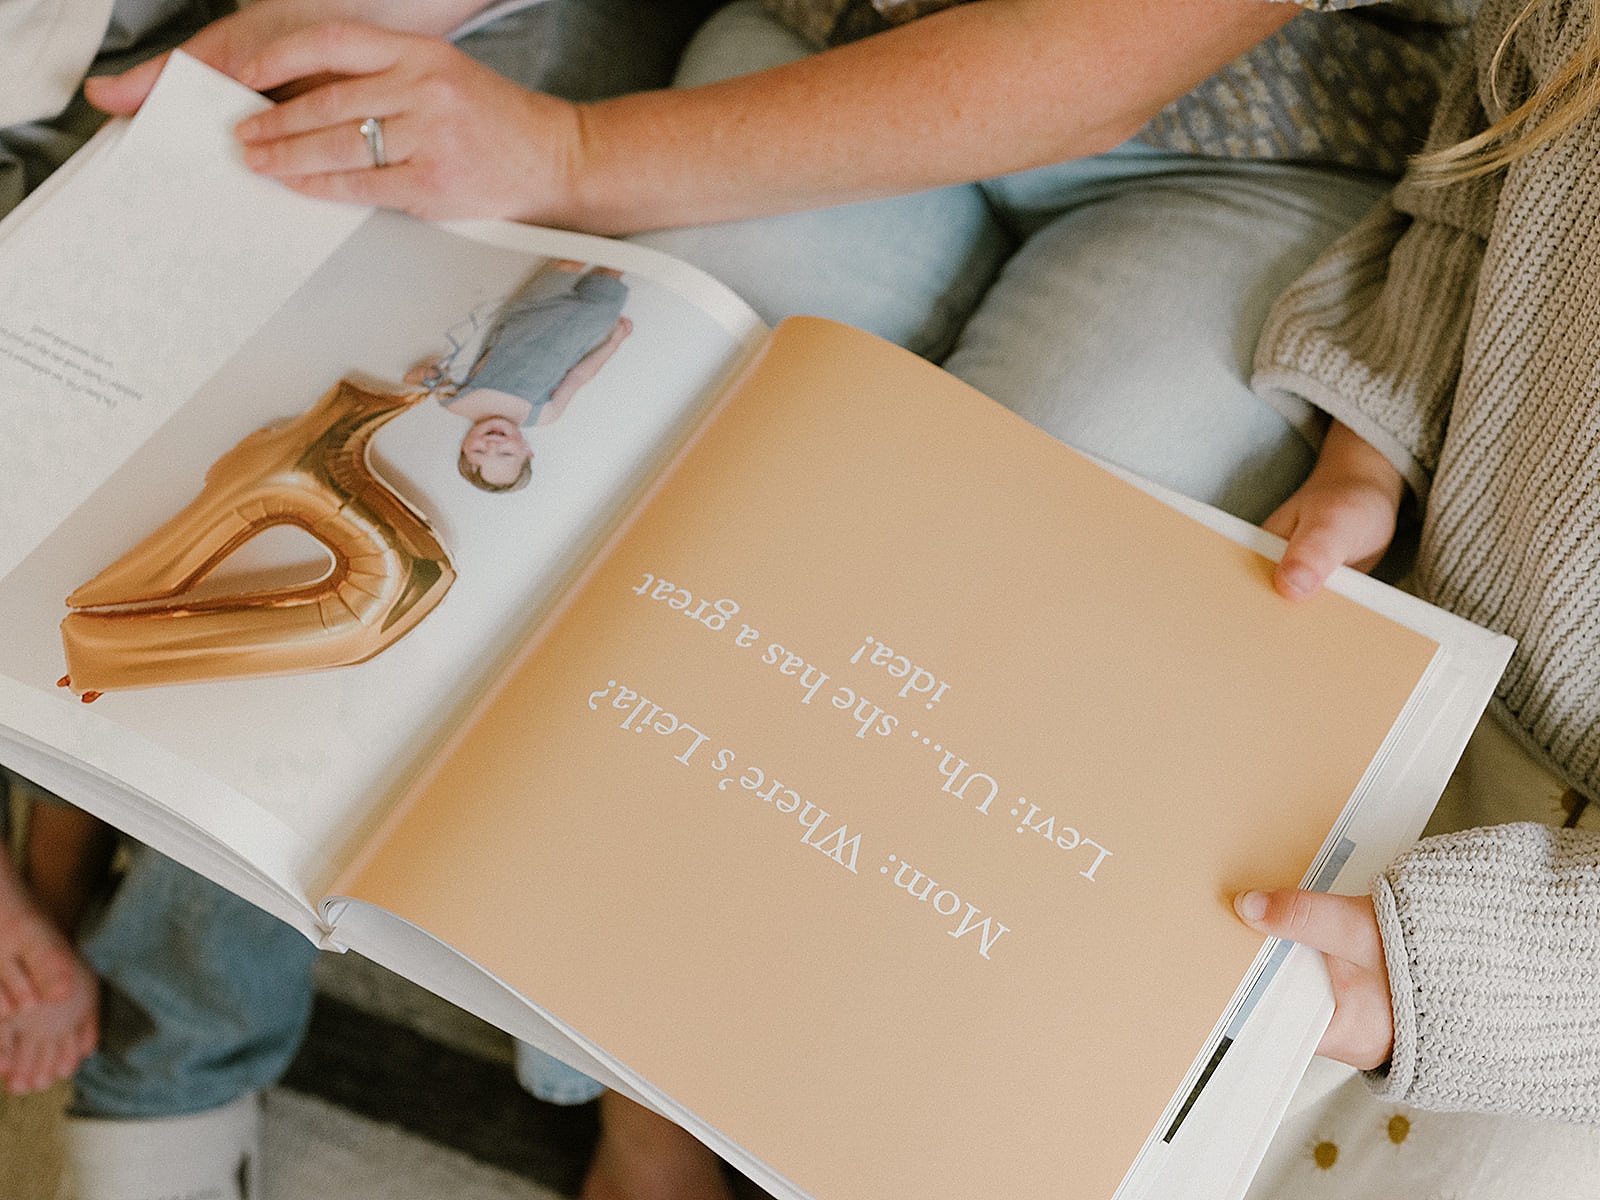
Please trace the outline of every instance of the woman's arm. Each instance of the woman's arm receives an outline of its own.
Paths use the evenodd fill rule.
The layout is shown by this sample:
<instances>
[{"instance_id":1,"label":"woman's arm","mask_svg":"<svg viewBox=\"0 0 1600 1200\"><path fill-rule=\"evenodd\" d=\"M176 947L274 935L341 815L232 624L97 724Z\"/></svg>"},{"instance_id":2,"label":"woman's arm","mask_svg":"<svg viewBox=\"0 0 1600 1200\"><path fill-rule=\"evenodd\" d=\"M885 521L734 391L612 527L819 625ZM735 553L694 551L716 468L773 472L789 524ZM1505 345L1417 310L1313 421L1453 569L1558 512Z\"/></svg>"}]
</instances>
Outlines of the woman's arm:
<instances>
[{"instance_id":1,"label":"woman's arm","mask_svg":"<svg viewBox=\"0 0 1600 1200\"><path fill-rule=\"evenodd\" d=\"M996 175L1105 150L1128 138L1161 108L1291 19L1300 7L1280 0L977 0L797 62L724 82L575 106L516 88L439 42L346 23L298 31L272 45L240 72L246 84L268 91L309 78L338 77L241 126L251 165L309 194L405 209L427 216L503 216L609 233L727 220L859 200ZM373 170L354 126L370 115L383 116L391 166Z\"/></svg>"}]
</instances>

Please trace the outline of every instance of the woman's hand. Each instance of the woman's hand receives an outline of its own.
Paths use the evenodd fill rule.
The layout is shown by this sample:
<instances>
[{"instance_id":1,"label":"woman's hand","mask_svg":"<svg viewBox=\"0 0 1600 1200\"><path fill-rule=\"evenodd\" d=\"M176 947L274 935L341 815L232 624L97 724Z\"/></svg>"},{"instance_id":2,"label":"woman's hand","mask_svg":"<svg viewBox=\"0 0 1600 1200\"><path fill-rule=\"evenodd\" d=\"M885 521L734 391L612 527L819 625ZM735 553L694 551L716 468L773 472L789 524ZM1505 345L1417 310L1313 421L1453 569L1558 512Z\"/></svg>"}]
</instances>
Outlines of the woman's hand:
<instances>
[{"instance_id":1,"label":"woman's hand","mask_svg":"<svg viewBox=\"0 0 1600 1200\"><path fill-rule=\"evenodd\" d=\"M551 221L556 219L579 129L577 106L521 88L438 38L402 33L363 24L340 22L299 30L273 43L237 70L239 80L261 92L294 91L290 98L237 126L247 165L309 196L405 210L424 218L494 217ZM360 126L369 118L381 119L385 165L378 165Z\"/></svg>"},{"instance_id":2,"label":"woman's hand","mask_svg":"<svg viewBox=\"0 0 1600 1200\"><path fill-rule=\"evenodd\" d=\"M1329 972L1335 999L1335 1012L1316 1053L1362 1069L1375 1069L1388 1061L1393 1051L1394 1021L1388 972L1372 899L1283 889L1268 892L1250 891L1235 897L1235 909L1242 921L1260 933L1299 942L1322 952Z\"/></svg>"},{"instance_id":3,"label":"woman's hand","mask_svg":"<svg viewBox=\"0 0 1600 1200\"><path fill-rule=\"evenodd\" d=\"M1405 483L1400 474L1380 452L1337 421L1330 428L1315 467L1301 487L1262 524L1265 529L1289 541L1273 577L1276 590L1292 599L1304 599L1318 591L1337 567L1345 565L1368 571L1379 561L1393 537Z\"/></svg>"},{"instance_id":4,"label":"woman's hand","mask_svg":"<svg viewBox=\"0 0 1600 1200\"><path fill-rule=\"evenodd\" d=\"M269 45L291 33L336 19L363 19L414 32L444 34L482 5L482 0L254 0L250 4L205 26L180 47L194 58L236 78L241 68ZM169 56L162 54L119 75L92 77L85 82L86 96L94 106L112 115L131 116L147 97Z\"/></svg>"}]
</instances>

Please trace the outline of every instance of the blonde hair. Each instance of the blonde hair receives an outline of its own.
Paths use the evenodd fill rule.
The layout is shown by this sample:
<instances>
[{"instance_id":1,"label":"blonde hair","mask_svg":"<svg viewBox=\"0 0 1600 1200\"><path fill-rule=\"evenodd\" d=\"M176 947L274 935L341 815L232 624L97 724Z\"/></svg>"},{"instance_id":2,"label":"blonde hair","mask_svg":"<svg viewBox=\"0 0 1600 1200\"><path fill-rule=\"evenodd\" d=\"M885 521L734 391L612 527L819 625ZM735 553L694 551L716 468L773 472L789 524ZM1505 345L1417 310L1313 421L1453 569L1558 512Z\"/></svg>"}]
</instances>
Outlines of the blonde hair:
<instances>
[{"instance_id":1,"label":"blonde hair","mask_svg":"<svg viewBox=\"0 0 1600 1200\"><path fill-rule=\"evenodd\" d=\"M518 475L508 482L502 483L493 483L484 478L479 467L469 456L466 450L462 449L458 455L458 473L471 484L483 491L498 494L517 491L527 486L531 479L531 455L522 462Z\"/></svg>"},{"instance_id":2,"label":"blonde hair","mask_svg":"<svg viewBox=\"0 0 1600 1200\"><path fill-rule=\"evenodd\" d=\"M1412 165L1422 180L1439 184L1466 180L1500 171L1545 142L1559 136L1600 105L1600 0L1589 0L1589 28L1585 40L1558 73L1517 106L1494 121L1488 129L1457 144L1417 156ZM1491 94L1500 106L1498 84L1502 63L1514 36L1547 0L1530 0L1508 27L1490 63Z\"/></svg>"}]
</instances>

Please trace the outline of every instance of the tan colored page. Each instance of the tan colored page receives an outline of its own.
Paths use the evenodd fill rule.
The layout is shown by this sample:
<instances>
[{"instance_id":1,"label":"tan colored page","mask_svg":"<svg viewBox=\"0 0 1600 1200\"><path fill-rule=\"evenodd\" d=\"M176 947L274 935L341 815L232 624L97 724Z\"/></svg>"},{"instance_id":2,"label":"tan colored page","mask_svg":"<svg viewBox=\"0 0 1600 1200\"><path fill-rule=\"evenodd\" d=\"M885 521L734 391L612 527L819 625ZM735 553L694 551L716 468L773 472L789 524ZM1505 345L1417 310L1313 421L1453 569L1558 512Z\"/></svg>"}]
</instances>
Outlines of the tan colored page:
<instances>
[{"instance_id":1,"label":"tan colored page","mask_svg":"<svg viewBox=\"0 0 1600 1200\"><path fill-rule=\"evenodd\" d=\"M1139 493L916 358L840 326L787 322L726 408L393 827L377 856L341 890L404 915L492 970L812 1194L830 1200L1002 1195L1110 1197L1261 946L1228 907L1239 886L1297 882L1430 662L1434 644L1333 594L1296 606L1270 591L1268 563Z\"/></svg>"}]
</instances>

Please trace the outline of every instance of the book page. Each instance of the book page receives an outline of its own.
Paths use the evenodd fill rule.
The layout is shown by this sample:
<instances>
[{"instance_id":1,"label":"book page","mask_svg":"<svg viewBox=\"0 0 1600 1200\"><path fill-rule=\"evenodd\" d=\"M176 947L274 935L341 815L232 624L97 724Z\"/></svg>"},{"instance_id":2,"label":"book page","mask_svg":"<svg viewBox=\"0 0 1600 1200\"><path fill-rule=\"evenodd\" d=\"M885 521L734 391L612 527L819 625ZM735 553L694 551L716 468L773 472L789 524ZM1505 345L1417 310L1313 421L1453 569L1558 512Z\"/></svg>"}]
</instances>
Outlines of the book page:
<instances>
[{"instance_id":1,"label":"book page","mask_svg":"<svg viewBox=\"0 0 1600 1200\"><path fill-rule=\"evenodd\" d=\"M227 868L204 856L206 841L225 847L308 911L351 840L379 815L395 781L409 776L626 500L764 329L751 311L710 280L654 252L600 238L480 222L444 229L392 213L345 210L360 218L306 273L303 284L246 332L202 381L167 359L160 330L132 356L167 399L133 422L114 406L116 453L76 455L81 404L36 404L27 384L0 375L0 526L45 530L40 543L0 576L0 607L9 628L0 652L0 761L25 760L38 780L216 876ZM296 421L349 381L408 398L346 467L410 511L436 540L454 578L437 604L412 629L358 661L311 669L239 669L211 679L161 678L120 689L56 686L71 675L63 643L69 596L111 568L153 580L176 555L145 540L183 516L226 462L261 431ZM470 422L444 404L470 371L500 308L524 287L604 275L612 281L626 335L554 420L527 426L531 481L516 493L482 493L459 474L458 455ZM239 638L267 629L268 605L245 606L275 588L314 592L344 569L321 529L353 523L323 510L327 487L287 503L265 479L255 494L289 506L274 520L250 496L183 528L193 543L227 551L218 566L179 598L194 611L237 609ZM10 251L26 245L30 264L86 254L82 244L188 238L132 203L150 179L141 159L96 157L0 247L0 277L12 282ZM145 660L156 676L190 652L181 641L141 642L186 620L183 613L128 613L117 656ZM186 144L185 130L214 118L204 103L142 113L116 147ZM101 222L78 240L59 231L56 212L98 211L107 190L144 213L134 231ZM80 323L126 324L134 345L150 307L113 294L69 315ZM271 186L286 203L269 241L295 246L302 220L319 229L326 207ZM212 279L206 306L225 309L263 286L253 272ZM21 292L0 321L43 328L58 301ZM61 489L29 481L77 461L94 487ZM441 382L433 393L405 380L421 364L432 364ZM212 160L208 141L195 134L201 175ZM331 625L345 605L328 582ZM165 816L130 811L121 792ZM194 79L206 95L221 76ZM273 251L257 238L255 256L270 260ZM210 202L233 203L226 186Z\"/></svg>"},{"instance_id":2,"label":"book page","mask_svg":"<svg viewBox=\"0 0 1600 1200\"><path fill-rule=\"evenodd\" d=\"M1230 911L1238 888L1299 882L1429 670L1436 643L1332 593L1295 605L1271 591L1270 563L1095 466L930 366L863 334L803 319L785 323L725 407L483 707L339 894L392 911L481 964L654 1089L667 1107L721 1133L805 1193L834 1200L1003 1194L1110 1197L1184 1083L1263 946Z\"/></svg>"},{"instance_id":3,"label":"book page","mask_svg":"<svg viewBox=\"0 0 1600 1200\"><path fill-rule=\"evenodd\" d=\"M116 123L115 136L102 139L48 205L26 206L0 226L0 395L6 399L4 425L8 456L0 481L0 574L4 574L141 442L268 317L365 218L364 208L310 201L244 169L230 130L238 120L268 105L263 98L182 54L175 54L136 121Z\"/></svg>"}]
</instances>

